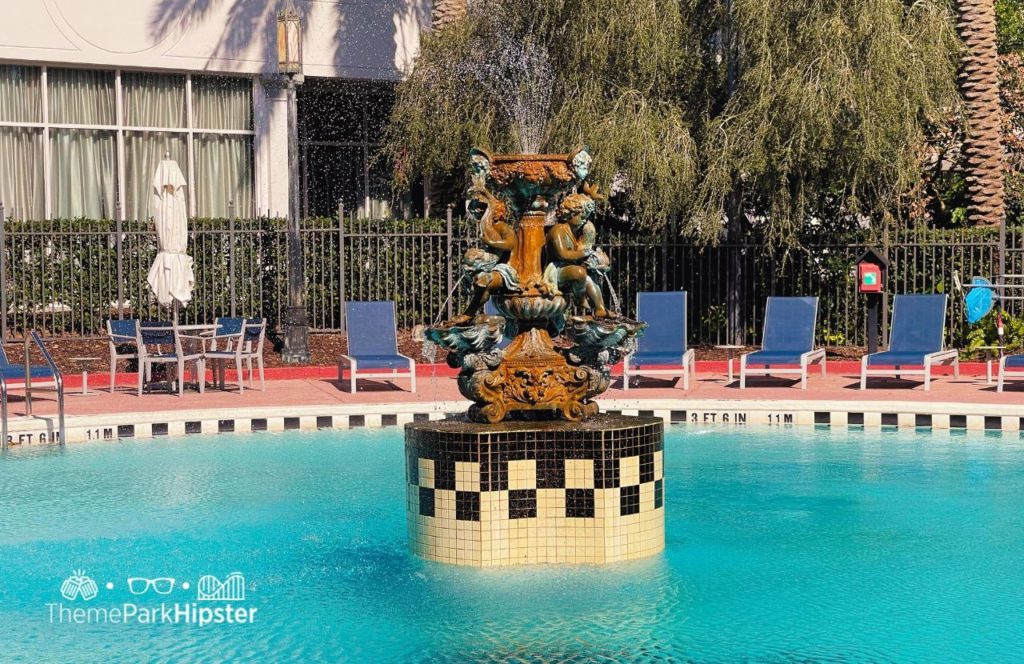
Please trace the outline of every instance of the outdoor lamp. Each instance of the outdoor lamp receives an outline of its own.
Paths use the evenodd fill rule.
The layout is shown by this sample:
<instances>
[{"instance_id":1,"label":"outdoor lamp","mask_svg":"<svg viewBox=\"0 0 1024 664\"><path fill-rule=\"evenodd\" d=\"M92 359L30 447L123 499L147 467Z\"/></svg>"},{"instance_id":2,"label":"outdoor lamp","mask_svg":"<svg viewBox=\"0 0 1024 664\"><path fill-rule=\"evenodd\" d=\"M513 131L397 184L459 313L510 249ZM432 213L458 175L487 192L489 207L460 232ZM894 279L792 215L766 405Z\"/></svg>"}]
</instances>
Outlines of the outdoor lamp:
<instances>
[{"instance_id":1,"label":"outdoor lamp","mask_svg":"<svg viewBox=\"0 0 1024 664\"><path fill-rule=\"evenodd\" d=\"M300 16L294 7L290 6L278 13L278 37L277 41L278 53L278 73L285 75L293 75L301 72L302 55L301 50L301 29Z\"/></svg>"},{"instance_id":2,"label":"outdoor lamp","mask_svg":"<svg viewBox=\"0 0 1024 664\"><path fill-rule=\"evenodd\" d=\"M284 347L282 357L287 363L308 363L310 359L308 336L308 320L305 304L304 250L301 228L297 94L297 87L303 83L302 66L300 16L290 1L287 7L278 14L278 71L284 78L287 100L287 149L289 180L287 253L288 257L288 304L284 318Z\"/></svg>"}]
</instances>

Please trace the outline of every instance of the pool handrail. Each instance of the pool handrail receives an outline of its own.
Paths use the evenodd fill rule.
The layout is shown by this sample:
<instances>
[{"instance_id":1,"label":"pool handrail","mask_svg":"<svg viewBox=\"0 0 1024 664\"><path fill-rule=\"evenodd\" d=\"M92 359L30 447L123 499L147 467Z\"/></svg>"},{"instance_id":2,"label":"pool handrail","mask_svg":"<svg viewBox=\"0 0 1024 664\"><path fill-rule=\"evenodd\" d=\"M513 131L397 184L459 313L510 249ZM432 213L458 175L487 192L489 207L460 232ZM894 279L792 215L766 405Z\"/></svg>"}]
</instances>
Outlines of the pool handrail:
<instances>
[{"instance_id":1,"label":"pool handrail","mask_svg":"<svg viewBox=\"0 0 1024 664\"><path fill-rule=\"evenodd\" d=\"M23 380L26 397L26 415L32 416L32 383L33 373L47 381L53 381L58 403L58 439L60 446L64 446L66 437L63 377L37 330L30 330L24 341L24 375ZM8 377L0 371L0 431L0 450L4 451L8 450L8 432L9 428L8 415ZM47 366L31 366L30 349L33 344L37 346ZM9 361L6 354L0 344L0 368L16 366Z\"/></svg>"}]
</instances>

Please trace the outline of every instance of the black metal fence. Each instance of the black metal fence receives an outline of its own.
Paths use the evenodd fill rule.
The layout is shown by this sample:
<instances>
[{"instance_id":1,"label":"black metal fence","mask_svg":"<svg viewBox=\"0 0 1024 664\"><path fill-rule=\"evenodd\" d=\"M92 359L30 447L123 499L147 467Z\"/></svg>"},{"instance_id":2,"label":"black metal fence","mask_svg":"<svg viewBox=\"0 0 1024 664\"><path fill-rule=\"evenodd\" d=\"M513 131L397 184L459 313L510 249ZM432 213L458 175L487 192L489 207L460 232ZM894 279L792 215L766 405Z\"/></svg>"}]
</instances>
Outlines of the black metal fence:
<instances>
[{"instance_id":1,"label":"black metal fence","mask_svg":"<svg viewBox=\"0 0 1024 664\"><path fill-rule=\"evenodd\" d=\"M914 229L893 230L885 234L868 230L840 235L807 234L797 248L773 250L755 241L706 247L696 246L668 232L661 237L636 237L627 231L607 232L602 240L613 262L614 281L625 311L632 311L636 293L647 290L686 290L689 294L688 326L691 343L760 343L766 298L770 295L815 295L819 296L818 339L824 346L866 345L866 297L857 293L856 262L868 247L878 248L889 257L890 265L885 286L887 293L921 293L944 292L951 294L947 328L948 343L959 345L967 331L962 294L954 288L954 275L965 281L976 275L994 277L999 274L1000 241L998 229ZM1006 273L1024 274L1024 228L1011 228L1007 234ZM1020 302L1006 302L1006 308L1013 314L1020 314ZM730 306L738 309L736 316L730 316Z\"/></svg>"},{"instance_id":2,"label":"black metal fence","mask_svg":"<svg viewBox=\"0 0 1024 664\"><path fill-rule=\"evenodd\" d=\"M690 294L689 324L691 343L759 342L765 298L769 295L819 295L819 342L829 345L865 345L865 301L856 292L855 260L870 245L884 250L890 258L888 292L950 292L949 342L957 343L966 331L961 297L953 291L953 276L997 275L1001 244L996 229L904 229L883 234L868 230L841 236L808 234L797 249L771 251L756 241L707 247L695 245L669 230L652 235L601 226L599 241L613 261L612 281L622 310L631 314L637 291L686 289ZM149 223L87 220L7 221L0 226L0 321L4 338L21 336L29 329L38 329L48 336L101 334L106 318L167 316L154 303L145 278L156 253L156 237ZM430 322L462 308L470 295L468 284L460 283L459 259L466 248L478 244L476 222L449 215L444 219L360 220L340 211L337 217L303 220L301 232L305 249L306 303L312 331L343 330L345 300L395 300L401 327ZM287 305L286 225L281 219L199 219L190 221L189 252L195 262L196 286L192 302L181 314L185 322L205 322L222 315L266 316L276 326ZM1024 227L1007 231L1006 260L1008 273L1024 274Z\"/></svg>"}]
</instances>

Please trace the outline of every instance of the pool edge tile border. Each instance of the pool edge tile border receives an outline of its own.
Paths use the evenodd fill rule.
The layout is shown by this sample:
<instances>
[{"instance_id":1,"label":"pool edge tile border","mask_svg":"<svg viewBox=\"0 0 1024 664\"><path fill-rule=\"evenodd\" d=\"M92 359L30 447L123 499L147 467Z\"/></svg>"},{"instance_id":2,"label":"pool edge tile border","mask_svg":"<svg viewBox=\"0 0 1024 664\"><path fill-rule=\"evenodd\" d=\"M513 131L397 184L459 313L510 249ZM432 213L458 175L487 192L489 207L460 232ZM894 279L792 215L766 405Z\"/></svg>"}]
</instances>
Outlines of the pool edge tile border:
<instances>
[{"instance_id":1,"label":"pool edge tile border","mask_svg":"<svg viewBox=\"0 0 1024 664\"><path fill-rule=\"evenodd\" d=\"M663 419L666 425L733 426L783 426L912 430L916 429L957 430L1016 433L1024 429L1024 405L865 401L804 401L717 399L600 399L602 411L632 415L649 414ZM67 416L67 443L97 440L129 440L155 437L259 432L310 431L329 429L400 427L411 421L444 419L449 413L462 413L471 405L465 401L443 401L426 403L327 405L247 408L243 407L197 410ZM9 428L9 442L13 445L57 442L54 417L12 418Z\"/></svg>"}]
</instances>

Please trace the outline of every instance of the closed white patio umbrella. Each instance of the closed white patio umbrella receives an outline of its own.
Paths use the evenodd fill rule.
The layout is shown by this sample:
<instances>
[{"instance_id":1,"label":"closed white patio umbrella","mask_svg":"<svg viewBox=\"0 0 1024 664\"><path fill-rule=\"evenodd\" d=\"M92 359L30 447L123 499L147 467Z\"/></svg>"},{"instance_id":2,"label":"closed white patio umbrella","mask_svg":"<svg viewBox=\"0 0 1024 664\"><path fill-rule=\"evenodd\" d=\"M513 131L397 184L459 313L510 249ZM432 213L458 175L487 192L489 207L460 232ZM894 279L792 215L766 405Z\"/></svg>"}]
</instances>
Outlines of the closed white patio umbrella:
<instances>
[{"instance_id":1,"label":"closed white patio umbrella","mask_svg":"<svg viewBox=\"0 0 1024 664\"><path fill-rule=\"evenodd\" d=\"M176 319L179 306L187 306L191 299L195 281L192 258L187 255L187 201L184 190L187 183L177 163L168 156L160 162L153 179L152 213L158 240L158 254L148 274L148 283L160 304L172 308Z\"/></svg>"}]
</instances>

